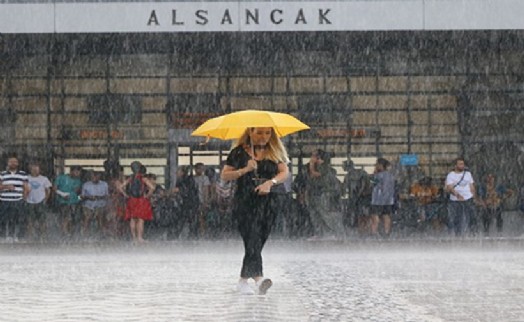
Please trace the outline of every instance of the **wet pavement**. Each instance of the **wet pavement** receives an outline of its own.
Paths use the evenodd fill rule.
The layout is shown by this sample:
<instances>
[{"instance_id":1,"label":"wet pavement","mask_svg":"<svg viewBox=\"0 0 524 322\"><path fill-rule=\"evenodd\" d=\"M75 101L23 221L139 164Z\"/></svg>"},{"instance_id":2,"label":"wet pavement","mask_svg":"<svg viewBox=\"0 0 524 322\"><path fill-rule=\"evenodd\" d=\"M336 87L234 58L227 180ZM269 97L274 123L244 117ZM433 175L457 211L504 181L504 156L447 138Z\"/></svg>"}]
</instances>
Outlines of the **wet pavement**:
<instances>
[{"instance_id":1,"label":"wet pavement","mask_svg":"<svg viewBox=\"0 0 524 322\"><path fill-rule=\"evenodd\" d=\"M265 296L241 296L235 290L242 257L241 240L184 242L153 242L140 246L132 246L126 243L57 245L0 244L0 321L311 321L522 321L524 316L524 239L515 239L415 240L349 240L341 242L271 240L264 250L265 275L273 279L274 285Z\"/></svg>"}]
</instances>

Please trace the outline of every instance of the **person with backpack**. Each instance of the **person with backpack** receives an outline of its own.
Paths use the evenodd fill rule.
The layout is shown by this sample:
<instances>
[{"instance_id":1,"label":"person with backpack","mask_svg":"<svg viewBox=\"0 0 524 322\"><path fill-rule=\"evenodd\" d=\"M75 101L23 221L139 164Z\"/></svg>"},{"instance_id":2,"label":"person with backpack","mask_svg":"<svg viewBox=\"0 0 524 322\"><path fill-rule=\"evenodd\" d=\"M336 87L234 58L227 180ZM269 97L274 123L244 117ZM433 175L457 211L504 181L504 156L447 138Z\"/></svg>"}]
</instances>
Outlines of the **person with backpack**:
<instances>
[{"instance_id":1,"label":"person with backpack","mask_svg":"<svg viewBox=\"0 0 524 322\"><path fill-rule=\"evenodd\" d=\"M131 162L132 175L126 180L122 184L119 189L122 194L127 198L126 207L126 213L125 220L129 220L130 224L130 230L133 242L143 243L145 241L143 237L144 229L144 221L149 221L153 219L153 214L150 199L155 190L155 187L149 179L145 177L145 173L143 165L137 161Z\"/></svg>"}]
</instances>

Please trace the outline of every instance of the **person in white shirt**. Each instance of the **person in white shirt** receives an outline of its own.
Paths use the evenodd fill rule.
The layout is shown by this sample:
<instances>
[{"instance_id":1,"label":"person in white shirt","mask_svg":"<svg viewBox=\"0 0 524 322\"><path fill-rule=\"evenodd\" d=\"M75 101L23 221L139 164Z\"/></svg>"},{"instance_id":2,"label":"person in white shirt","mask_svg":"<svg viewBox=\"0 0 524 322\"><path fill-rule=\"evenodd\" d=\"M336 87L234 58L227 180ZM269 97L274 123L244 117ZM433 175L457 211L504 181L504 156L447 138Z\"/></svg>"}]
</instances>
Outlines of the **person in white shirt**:
<instances>
[{"instance_id":1,"label":"person in white shirt","mask_svg":"<svg viewBox=\"0 0 524 322\"><path fill-rule=\"evenodd\" d=\"M28 224L27 228L28 232L28 237L34 240L43 241L46 239L47 227L46 219L47 207L47 202L50 196L52 184L48 178L40 174L40 166L37 162L30 164L30 174L28 177L28 184L31 189L26 198L28 210Z\"/></svg>"},{"instance_id":2,"label":"person in white shirt","mask_svg":"<svg viewBox=\"0 0 524 322\"><path fill-rule=\"evenodd\" d=\"M448 227L455 232L457 236L463 235L468 229L472 220L476 219L476 210L474 202L476 191L473 178L471 174L465 167L465 162L463 158L457 158L455 161L455 169L447 175L445 185L445 191L450 194L450 201L448 205Z\"/></svg>"}]
</instances>

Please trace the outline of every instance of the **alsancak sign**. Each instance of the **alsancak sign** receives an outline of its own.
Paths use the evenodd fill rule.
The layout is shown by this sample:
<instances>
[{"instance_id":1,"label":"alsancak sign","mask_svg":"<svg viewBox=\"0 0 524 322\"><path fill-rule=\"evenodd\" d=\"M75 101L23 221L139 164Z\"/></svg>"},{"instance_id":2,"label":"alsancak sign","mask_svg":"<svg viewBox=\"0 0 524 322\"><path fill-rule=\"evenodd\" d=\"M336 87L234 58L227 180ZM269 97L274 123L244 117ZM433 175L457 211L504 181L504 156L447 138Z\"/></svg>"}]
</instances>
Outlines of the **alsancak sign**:
<instances>
[{"instance_id":1,"label":"alsancak sign","mask_svg":"<svg viewBox=\"0 0 524 322\"><path fill-rule=\"evenodd\" d=\"M0 3L0 33L104 33L109 32L136 33L159 32L213 32L256 31L330 31L375 30L474 30L497 29L524 29L524 19L520 16L524 10L524 0L375 0L371 1L350 0L346 1L298 1L208 2L204 1L164 2L83 2L29 3Z\"/></svg>"},{"instance_id":2,"label":"alsancak sign","mask_svg":"<svg viewBox=\"0 0 524 322\"><path fill-rule=\"evenodd\" d=\"M276 26L285 23L285 18L297 25L306 25L310 24L321 25L332 25L330 18L332 8L319 8L317 13L311 12L306 12L303 7L289 13L280 8L271 9L267 15L264 14L266 10L258 8L247 8L237 15L244 15L243 24L256 26L269 23ZM233 26L237 21L233 22L233 16L237 14L231 12L231 9L227 8L222 11L216 12L210 12L210 10L200 9L193 11L194 17L190 17L188 21L183 20L179 20L183 13L176 9L172 9L169 19L164 20L163 23L174 26L184 26L186 22L204 26L211 24L225 26ZM147 25L153 27L159 27L161 24L156 10L152 10L148 20ZM161 13L165 16L164 12Z\"/></svg>"}]
</instances>

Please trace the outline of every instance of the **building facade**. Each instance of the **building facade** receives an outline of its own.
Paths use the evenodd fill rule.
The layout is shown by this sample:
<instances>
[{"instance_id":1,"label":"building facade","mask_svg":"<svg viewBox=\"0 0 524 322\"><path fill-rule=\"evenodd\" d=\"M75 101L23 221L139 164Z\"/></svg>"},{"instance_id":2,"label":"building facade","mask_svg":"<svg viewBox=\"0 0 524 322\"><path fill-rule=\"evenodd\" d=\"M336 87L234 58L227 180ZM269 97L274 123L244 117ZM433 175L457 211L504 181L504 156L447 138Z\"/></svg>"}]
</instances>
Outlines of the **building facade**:
<instances>
[{"instance_id":1,"label":"building facade","mask_svg":"<svg viewBox=\"0 0 524 322\"><path fill-rule=\"evenodd\" d=\"M337 162L347 158L375 158L381 156L397 162L401 154L417 155L421 169L428 175L439 178L448 173L453 158L462 155L469 159L471 167L479 173L503 166L499 175L517 184L524 180L519 170L524 163L523 107L524 36L521 30L352 30L284 31L202 32L175 32L5 33L0 35L0 121L0 152L4 155L15 150L27 159L38 158L44 161L49 171L60 172L69 164L94 160L97 167L106 159L124 160L143 159L169 183L178 164L203 160L214 166L226 155L231 144L215 141L203 146L200 139L192 138L188 134L208 117L244 109L269 109L293 114L311 126L312 130L288 137L286 143L295 164L317 147L335 153Z\"/></svg>"}]
</instances>

